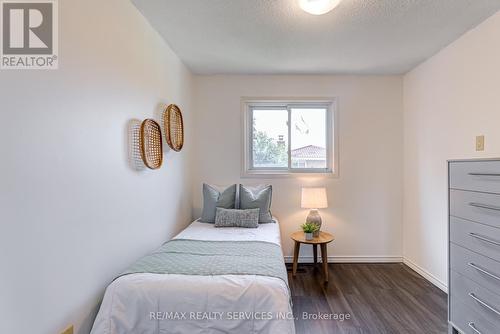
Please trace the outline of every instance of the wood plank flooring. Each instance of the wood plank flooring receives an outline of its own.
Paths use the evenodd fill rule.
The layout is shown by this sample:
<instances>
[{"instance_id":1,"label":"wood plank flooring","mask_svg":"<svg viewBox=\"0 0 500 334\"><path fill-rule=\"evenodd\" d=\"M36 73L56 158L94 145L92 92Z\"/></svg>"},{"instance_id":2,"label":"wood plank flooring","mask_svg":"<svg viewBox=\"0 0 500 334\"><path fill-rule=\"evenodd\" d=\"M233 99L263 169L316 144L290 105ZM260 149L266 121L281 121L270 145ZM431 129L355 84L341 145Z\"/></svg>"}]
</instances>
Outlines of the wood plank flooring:
<instances>
[{"instance_id":1,"label":"wood plank flooring","mask_svg":"<svg viewBox=\"0 0 500 334\"><path fill-rule=\"evenodd\" d=\"M291 265L289 269L289 280L293 300L297 334L315 333L367 333L372 334L405 333L420 334L447 333L447 295L404 264L329 264L329 284L323 283L323 275L319 265L300 264L295 278L291 274ZM314 319L315 315L320 315L337 319ZM340 320L341 314L350 315L350 319ZM309 319L303 319L303 312L308 314Z\"/></svg>"}]
</instances>

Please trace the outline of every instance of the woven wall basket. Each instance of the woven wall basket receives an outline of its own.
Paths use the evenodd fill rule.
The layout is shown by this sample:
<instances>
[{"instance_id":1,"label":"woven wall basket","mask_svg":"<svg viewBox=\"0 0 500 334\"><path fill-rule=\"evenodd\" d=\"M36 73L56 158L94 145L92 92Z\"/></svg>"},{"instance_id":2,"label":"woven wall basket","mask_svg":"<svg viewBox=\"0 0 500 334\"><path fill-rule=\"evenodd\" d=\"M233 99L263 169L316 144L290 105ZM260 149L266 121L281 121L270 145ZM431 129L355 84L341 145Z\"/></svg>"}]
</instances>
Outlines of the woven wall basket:
<instances>
[{"instance_id":1,"label":"woven wall basket","mask_svg":"<svg viewBox=\"0 0 500 334\"><path fill-rule=\"evenodd\" d=\"M181 151L184 144L184 129L182 113L179 107L174 104L170 104L166 109L163 116L165 135L167 143L171 149L177 152Z\"/></svg>"},{"instance_id":2,"label":"woven wall basket","mask_svg":"<svg viewBox=\"0 0 500 334\"><path fill-rule=\"evenodd\" d=\"M151 169L157 169L161 167L163 161L163 157L162 136L160 126L157 122L151 119L147 119L142 122L140 129L139 143L140 147L141 155L143 161L146 166Z\"/></svg>"}]
</instances>

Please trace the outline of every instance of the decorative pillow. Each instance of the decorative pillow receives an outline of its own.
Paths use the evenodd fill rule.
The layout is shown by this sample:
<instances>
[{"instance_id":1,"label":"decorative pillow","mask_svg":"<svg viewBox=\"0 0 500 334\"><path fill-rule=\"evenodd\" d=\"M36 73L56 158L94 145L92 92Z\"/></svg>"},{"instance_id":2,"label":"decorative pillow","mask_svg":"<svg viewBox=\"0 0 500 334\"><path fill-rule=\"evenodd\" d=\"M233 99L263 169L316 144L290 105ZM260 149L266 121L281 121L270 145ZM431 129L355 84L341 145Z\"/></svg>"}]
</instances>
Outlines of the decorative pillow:
<instances>
[{"instance_id":1,"label":"decorative pillow","mask_svg":"<svg viewBox=\"0 0 500 334\"><path fill-rule=\"evenodd\" d=\"M259 213L260 209L254 209L242 210L232 209L216 208L215 227L236 227L253 228L257 228L259 223Z\"/></svg>"},{"instance_id":2,"label":"decorative pillow","mask_svg":"<svg viewBox=\"0 0 500 334\"><path fill-rule=\"evenodd\" d=\"M234 209L235 207L237 186L234 184L224 189L221 189L215 186L203 183L203 208L201 217L199 221L210 223L214 223L216 214L216 208L220 207L228 209Z\"/></svg>"},{"instance_id":3,"label":"decorative pillow","mask_svg":"<svg viewBox=\"0 0 500 334\"><path fill-rule=\"evenodd\" d=\"M244 186L240 184L239 189L239 209L251 209L258 208L260 209L259 216L259 223L273 223L272 215L270 210L272 197L272 185Z\"/></svg>"}]
</instances>

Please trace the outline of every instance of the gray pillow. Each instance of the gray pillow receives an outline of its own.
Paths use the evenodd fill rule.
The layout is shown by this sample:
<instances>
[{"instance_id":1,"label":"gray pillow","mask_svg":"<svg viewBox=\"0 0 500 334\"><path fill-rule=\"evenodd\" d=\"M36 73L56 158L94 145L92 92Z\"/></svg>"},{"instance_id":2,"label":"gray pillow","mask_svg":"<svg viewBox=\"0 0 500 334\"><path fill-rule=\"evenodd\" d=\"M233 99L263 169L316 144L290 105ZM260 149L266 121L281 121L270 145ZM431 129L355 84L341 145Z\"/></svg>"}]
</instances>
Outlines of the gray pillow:
<instances>
[{"instance_id":1,"label":"gray pillow","mask_svg":"<svg viewBox=\"0 0 500 334\"><path fill-rule=\"evenodd\" d=\"M236 227L253 228L257 228L259 224L259 213L260 209L254 209L242 210L232 209L216 208L215 227Z\"/></svg>"},{"instance_id":2,"label":"gray pillow","mask_svg":"<svg viewBox=\"0 0 500 334\"><path fill-rule=\"evenodd\" d=\"M259 223L273 223L272 215L270 210L272 197L272 185L244 186L240 184L239 189L239 209L251 209L258 208L260 209L259 216Z\"/></svg>"},{"instance_id":3,"label":"gray pillow","mask_svg":"<svg viewBox=\"0 0 500 334\"><path fill-rule=\"evenodd\" d=\"M236 193L237 188L236 183L224 189L221 189L215 186L203 183L203 207L202 214L200 220L202 222L211 223L215 223L216 209L218 207L229 209L235 209Z\"/></svg>"}]
</instances>

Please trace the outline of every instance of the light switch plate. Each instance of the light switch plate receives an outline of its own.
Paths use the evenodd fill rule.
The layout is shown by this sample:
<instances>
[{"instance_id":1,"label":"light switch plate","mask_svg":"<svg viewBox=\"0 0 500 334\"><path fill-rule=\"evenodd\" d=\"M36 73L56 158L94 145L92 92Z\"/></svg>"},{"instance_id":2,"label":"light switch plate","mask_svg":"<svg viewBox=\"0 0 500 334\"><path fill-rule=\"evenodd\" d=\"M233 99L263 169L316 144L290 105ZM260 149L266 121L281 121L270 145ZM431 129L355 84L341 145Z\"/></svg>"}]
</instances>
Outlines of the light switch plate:
<instances>
[{"instance_id":1,"label":"light switch plate","mask_svg":"<svg viewBox=\"0 0 500 334\"><path fill-rule=\"evenodd\" d=\"M62 332L60 333L63 334L72 334L74 333L74 329L73 325L71 325Z\"/></svg>"},{"instance_id":2,"label":"light switch plate","mask_svg":"<svg viewBox=\"0 0 500 334\"><path fill-rule=\"evenodd\" d=\"M476 151L484 151L484 135L479 135L481 136L476 136Z\"/></svg>"}]
</instances>

